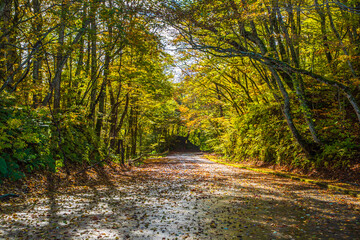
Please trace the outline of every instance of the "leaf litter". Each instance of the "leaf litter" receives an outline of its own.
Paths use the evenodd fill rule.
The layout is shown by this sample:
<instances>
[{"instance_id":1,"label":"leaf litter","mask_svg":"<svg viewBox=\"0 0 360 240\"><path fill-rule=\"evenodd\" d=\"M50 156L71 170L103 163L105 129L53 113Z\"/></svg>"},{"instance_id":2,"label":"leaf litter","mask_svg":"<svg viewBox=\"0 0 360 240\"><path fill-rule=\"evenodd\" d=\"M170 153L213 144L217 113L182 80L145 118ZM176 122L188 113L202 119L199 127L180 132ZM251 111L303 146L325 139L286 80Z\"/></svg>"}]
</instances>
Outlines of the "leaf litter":
<instances>
[{"instance_id":1,"label":"leaf litter","mask_svg":"<svg viewBox=\"0 0 360 240\"><path fill-rule=\"evenodd\" d=\"M172 154L166 158L150 160L140 167L130 169L126 171L118 169L111 171L97 170L97 173L89 173L85 181L74 180L72 184L58 187L54 192L40 193L24 199L1 203L0 239L357 239L360 235L360 204L358 199L329 190L325 190L313 185L265 174L223 165L206 160L200 154L190 153Z\"/></svg>"}]
</instances>

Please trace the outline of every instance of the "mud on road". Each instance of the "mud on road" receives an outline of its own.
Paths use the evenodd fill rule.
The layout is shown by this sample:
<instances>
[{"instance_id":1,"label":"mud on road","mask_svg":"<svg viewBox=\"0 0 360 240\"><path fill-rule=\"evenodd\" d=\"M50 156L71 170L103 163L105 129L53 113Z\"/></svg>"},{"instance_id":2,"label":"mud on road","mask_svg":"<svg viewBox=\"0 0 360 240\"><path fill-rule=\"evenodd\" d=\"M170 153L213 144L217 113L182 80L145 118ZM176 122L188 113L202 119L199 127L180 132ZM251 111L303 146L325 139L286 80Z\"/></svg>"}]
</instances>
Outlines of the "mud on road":
<instances>
[{"instance_id":1,"label":"mud on road","mask_svg":"<svg viewBox=\"0 0 360 240\"><path fill-rule=\"evenodd\" d=\"M126 172L120 172L117 176L105 179L102 183L87 185L76 185L62 189L58 189L56 193L33 199L26 203L14 206L9 203L1 204L0 239L360 239L360 204L358 199L329 190L325 190L313 185L265 174L222 165L203 159L201 154L191 153L169 155L167 158L155 159L139 167Z\"/></svg>"}]
</instances>

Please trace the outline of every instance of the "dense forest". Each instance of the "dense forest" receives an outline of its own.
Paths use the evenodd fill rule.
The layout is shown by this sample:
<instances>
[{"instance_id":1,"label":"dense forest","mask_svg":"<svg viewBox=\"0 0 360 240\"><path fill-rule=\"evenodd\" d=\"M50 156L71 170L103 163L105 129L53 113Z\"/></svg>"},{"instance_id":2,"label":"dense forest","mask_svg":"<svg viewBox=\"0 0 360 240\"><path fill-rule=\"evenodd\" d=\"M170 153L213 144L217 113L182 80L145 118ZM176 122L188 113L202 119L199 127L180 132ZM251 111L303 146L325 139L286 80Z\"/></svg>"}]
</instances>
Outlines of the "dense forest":
<instances>
[{"instance_id":1,"label":"dense forest","mask_svg":"<svg viewBox=\"0 0 360 240\"><path fill-rule=\"evenodd\" d=\"M222 1L210 0L60 0L1 0L0 8L0 179L18 180L36 171L64 171L70 174L72 167L84 167L112 162L124 164L144 154L166 152L174 146L178 137L185 137L202 150L217 153L236 161L253 160L307 170L318 169L348 171L360 168L360 3L355 0L330 1L326 0L275 0L255 1L233 0ZM171 45L177 47L173 54L165 49ZM174 68L181 68L181 74L175 73Z\"/></svg>"}]
</instances>

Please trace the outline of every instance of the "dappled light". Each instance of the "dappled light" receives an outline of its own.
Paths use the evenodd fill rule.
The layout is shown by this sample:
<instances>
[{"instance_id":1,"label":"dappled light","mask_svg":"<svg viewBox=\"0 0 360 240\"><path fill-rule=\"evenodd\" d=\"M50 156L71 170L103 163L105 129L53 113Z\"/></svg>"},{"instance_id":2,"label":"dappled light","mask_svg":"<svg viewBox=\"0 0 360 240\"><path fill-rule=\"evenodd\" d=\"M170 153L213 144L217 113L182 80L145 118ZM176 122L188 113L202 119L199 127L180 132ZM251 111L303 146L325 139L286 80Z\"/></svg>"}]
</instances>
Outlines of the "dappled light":
<instances>
[{"instance_id":1,"label":"dappled light","mask_svg":"<svg viewBox=\"0 0 360 240\"><path fill-rule=\"evenodd\" d=\"M330 238L341 239L354 239L358 236L360 220L358 212L360 205L356 198L335 193L306 183L298 182L214 163L204 159L200 156L189 153L171 155L158 161L148 162L141 167L124 172L109 172L104 174L113 174L111 182L73 186L57 189L50 199L37 198L35 205L29 209L10 212L2 216L3 222L0 230L4 238L45 239L101 238L112 239L187 239L234 239L245 238L268 239L272 238L291 239L297 238L308 239L326 239ZM128 177L123 179L123 174Z\"/></svg>"},{"instance_id":2,"label":"dappled light","mask_svg":"<svg viewBox=\"0 0 360 240\"><path fill-rule=\"evenodd\" d=\"M290 0L73 0L0 0L0 239L272 239L359 239L360 152L360 1Z\"/></svg>"}]
</instances>

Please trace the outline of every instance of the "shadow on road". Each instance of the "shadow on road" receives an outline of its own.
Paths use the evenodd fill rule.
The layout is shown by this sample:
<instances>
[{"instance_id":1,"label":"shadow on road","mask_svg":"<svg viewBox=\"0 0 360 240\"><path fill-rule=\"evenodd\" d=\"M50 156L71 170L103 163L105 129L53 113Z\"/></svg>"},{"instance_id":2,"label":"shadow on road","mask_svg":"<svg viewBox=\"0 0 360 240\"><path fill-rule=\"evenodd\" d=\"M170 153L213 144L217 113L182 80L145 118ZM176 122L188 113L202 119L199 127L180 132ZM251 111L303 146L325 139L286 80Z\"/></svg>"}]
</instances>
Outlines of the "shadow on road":
<instances>
[{"instance_id":1,"label":"shadow on road","mask_svg":"<svg viewBox=\"0 0 360 240\"><path fill-rule=\"evenodd\" d=\"M45 198L40 198L35 207L29 210L22 208L2 214L2 221L0 228L1 238L38 239L95 239L100 238L113 239L260 239L356 239L360 234L360 223L357 200L307 184L260 173L229 167L204 160L198 154L185 153L172 155L167 158L148 163L140 168L135 168L127 172L110 172L100 167L96 169L96 177L85 175L78 175L74 185L63 188L49 188Z\"/></svg>"}]
</instances>

